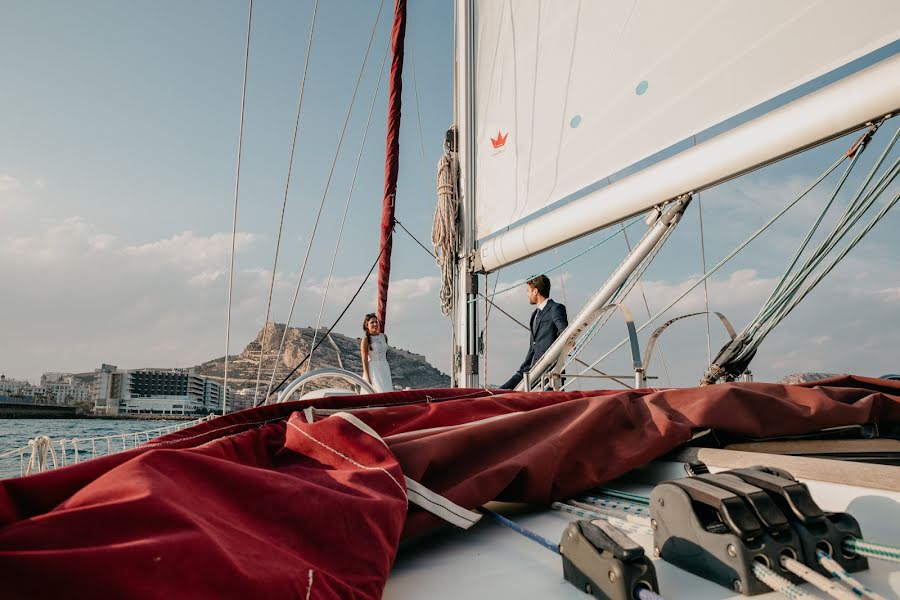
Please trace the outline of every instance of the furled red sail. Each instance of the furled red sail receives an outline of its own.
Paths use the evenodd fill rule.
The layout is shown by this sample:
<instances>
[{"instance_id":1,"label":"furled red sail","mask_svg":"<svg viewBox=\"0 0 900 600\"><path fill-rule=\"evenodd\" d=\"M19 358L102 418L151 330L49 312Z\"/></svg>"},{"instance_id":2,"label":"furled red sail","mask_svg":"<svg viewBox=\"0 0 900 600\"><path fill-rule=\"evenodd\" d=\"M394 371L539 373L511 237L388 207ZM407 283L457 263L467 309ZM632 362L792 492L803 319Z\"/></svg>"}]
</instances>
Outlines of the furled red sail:
<instances>
[{"instance_id":1,"label":"furled red sail","mask_svg":"<svg viewBox=\"0 0 900 600\"><path fill-rule=\"evenodd\" d=\"M399 144L401 112L402 76L406 19L406 0L396 0L392 34L392 58L389 95L385 166L385 179L383 200L378 281L378 300L377 313L380 323L385 327L392 247L392 232L394 225L395 203L397 180L399 168Z\"/></svg>"},{"instance_id":2,"label":"furled red sail","mask_svg":"<svg viewBox=\"0 0 900 600\"><path fill-rule=\"evenodd\" d=\"M900 424L900 382L848 376L793 386L755 383L726 384L701 388L527 394L489 390L418 390L366 396L335 397L260 407L232 414L163 437L139 448L49 472L0 482L0 570L4 597L123 597L134 598L307 597L311 598L380 597L401 538L422 532L439 523L436 516L407 504L405 475L468 510L495 499L539 503L562 499L609 481L689 440L693 431L708 428L753 437L803 434L844 424ZM352 411L352 420L333 414L336 410Z\"/></svg>"}]
</instances>

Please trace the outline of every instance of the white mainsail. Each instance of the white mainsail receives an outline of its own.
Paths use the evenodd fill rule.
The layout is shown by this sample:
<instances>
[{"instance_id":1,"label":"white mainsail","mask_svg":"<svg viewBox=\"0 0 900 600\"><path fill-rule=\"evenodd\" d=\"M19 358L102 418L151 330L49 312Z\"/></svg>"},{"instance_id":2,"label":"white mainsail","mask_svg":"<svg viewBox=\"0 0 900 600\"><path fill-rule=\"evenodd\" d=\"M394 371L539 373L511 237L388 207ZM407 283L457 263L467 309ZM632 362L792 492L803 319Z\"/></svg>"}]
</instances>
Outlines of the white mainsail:
<instances>
[{"instance_id":1,"label":"white mainsail","mask_svg":"<svg viewBox=\"0 0 900 600\"><path fill-rule=\"evenodd\" d=\"M892 0L869 0L853 3L828 0L792 2L738 0L726 3L611 0L603 2L548 3L537 0L475 0L471 3L474 55L468 82L475 90L458 90L474 98L473 115L469 115L472 154L462 165L474 169L475 238L495 237L481 245L481 257L488 271L596 229L669 198L655 197L623 213L583 222L551 240L529 245L520 221L595 193L610 177L683 141L688 148L692 137L799 86L897 41L900 36L900 4Z\"/></svg>"}]
</instances>

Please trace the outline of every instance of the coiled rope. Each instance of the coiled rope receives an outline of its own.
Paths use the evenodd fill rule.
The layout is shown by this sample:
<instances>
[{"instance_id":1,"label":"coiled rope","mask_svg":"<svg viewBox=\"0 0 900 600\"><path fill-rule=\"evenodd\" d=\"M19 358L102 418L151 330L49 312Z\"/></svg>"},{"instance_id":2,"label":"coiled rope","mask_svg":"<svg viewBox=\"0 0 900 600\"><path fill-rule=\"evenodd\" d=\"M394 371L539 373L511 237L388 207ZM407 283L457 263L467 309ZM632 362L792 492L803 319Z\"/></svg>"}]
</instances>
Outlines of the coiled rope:
<instances>
[{"instance_id":1,"label":"coiled rope","mask_svg":"<svg viewBox=\"0 0 900 600\"><path fill-rule=\"evenodd\" d=\"M448 317L453 309L455 296L455 274L454 269L457 250L458 215L459 209L458 183L459 169L457 154L451 147L449 142L445 140L444 153L439 161L437 173L437 192L438 200L434 215L432 233L432 243L435 259L440 271L440 282L439 303L443 314Z\"/></svg>"}]
</instances>

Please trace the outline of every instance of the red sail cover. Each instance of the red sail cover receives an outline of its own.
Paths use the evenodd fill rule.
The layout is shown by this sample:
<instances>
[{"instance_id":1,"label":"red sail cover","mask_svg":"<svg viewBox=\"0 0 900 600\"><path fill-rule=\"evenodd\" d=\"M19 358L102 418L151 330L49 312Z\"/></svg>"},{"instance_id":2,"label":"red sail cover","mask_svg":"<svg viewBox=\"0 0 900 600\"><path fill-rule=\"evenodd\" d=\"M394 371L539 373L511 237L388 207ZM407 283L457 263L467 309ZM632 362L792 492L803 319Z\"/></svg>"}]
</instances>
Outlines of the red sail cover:
<instances>
[{"instance_id":1,"label":"red sail cover","mask_svg":"<svg viewBox=\"0 0 900 600\"><path fill-rule=\"evenodd\" d=\"M402 80L406 18L406 0L396 0L392 34L392 58L388 107L385 168L385 179L383 201L381 231L381 248L379 256L378 295L377 315L383 329L386 319L386 314L392 250L392 234L394 226L395 201L399 164L399 147L401 112Z\"/></svg>"},{"instance_id":2,"label":"red sail cover","mask_svg":"<svg viewBox=\"0 0 900 600\"><path fill-rule=\"evenodd\" d=\"M0 482L0 593L1 597L170 598L275 597L324 598L379 598L401 538L433 528L438 518L407 504L404 474L468 509L494 499L546 504L600 485L679 446L698 429L712 428L751 437L803 434L843 424L900 424L900 382L847 376L798 386L766 384L725 384L700 388L527 394L481 390L419 390L368 396L336 397L262 407L227 415L159 439L135 449L45 473ZM330 413L349 409L372 433Z\"/></svg>"}]
</instances>

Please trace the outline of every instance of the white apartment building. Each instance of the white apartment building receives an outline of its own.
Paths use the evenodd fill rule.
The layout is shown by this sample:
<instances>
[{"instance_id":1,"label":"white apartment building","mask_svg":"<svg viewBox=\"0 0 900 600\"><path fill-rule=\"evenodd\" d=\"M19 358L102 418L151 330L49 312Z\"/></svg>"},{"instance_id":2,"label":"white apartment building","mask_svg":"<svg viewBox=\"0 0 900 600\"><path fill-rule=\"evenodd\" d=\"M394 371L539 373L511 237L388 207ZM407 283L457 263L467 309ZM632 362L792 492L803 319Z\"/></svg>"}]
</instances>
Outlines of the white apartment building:
<instances>
[{"instance_id":1,"label":"white apartment building","mask_svg":"<svg viewBox=\"0 0 900 600\"><path fill-rule=\"evenodd\" d=\"M104 364L96 372L94 395L95 403L95 413L113 415L120 414L201 415L211 411L220 413L223 393L221 384L217 381L179 369L150 369L120 370L113 365ZM233 392L229 391L226 409L233 403Z\"/></svg>"}]
</instances>

